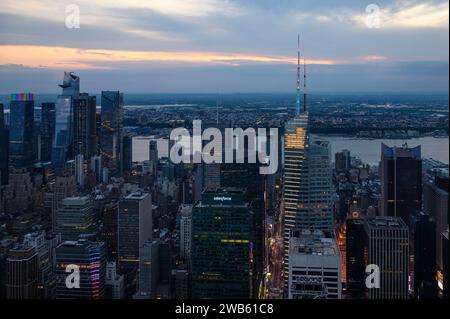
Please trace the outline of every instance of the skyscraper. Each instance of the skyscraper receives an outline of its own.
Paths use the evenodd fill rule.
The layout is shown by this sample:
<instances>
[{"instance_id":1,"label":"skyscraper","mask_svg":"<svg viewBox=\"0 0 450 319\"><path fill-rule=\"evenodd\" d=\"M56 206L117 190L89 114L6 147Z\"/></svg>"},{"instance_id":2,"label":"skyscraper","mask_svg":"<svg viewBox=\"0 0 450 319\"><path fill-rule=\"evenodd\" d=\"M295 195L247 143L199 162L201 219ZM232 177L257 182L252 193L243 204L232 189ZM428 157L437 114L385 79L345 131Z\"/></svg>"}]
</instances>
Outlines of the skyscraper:
<instances>
[{"instance_id":1,"label":"skyscraper","mask_svg":"<svg viewBox=\"0 0 450 319\"><path fill-rule=\"evenodd\" d=\"M306 155L308 140L308 114L304 113L288 121L285 126L284 141L284 182L283 195L284 217L283 226L285 250L285 257L287 257L289 244L290 232L292 229L297 228L297 217L304 209L307 213L307 207L303 207L308 198L308 183L306 163Z\"/></svg>"},{"instance_id":2,"label":"skyscraper","mask_svg":"<svg viewBox=\"0 0 450 319\"><path fill-rule=\"evenodd\" d=\"M229 188L204 192L200 201L194 206L192 221L192 298L249 298L251 294L251 264L252 260L251 239L251 213L245 199L243 190Z\"/></svg>"},{"instance_id":3,"label":"skyscraper","mask_svg":"<svg viewBox=\"0 0 450 319\"><path fill-rule=\"evenodd\" d=\"M76 241L66 241L56 248L56 268L57 284L56 295L57 299L101 299L105 297L106 273L106 261L105 244L102 242L94 242L84 239L80 239ZM74 265L79 267L80 281L79 288L75 288L69 289L66 285L66 279L69 274L65 268L70 265Z\"/></svg>"},{"instance_id":4,"label":"skyscraper","mask_svg":"<svg viewBox=\"0 0 450 319\"><path fill-rule=\"evenodd\" d=\"M32 175L30 171L24 168L20 169L11 169L9 179L9 184L7 188L5 193L6 203L6 211L9 213L22 213L29 209L33 209L33 203L36 190L33 185L32 179Z\"/></svg>"},{"instance_id":5,"label":"skyscraper","mask_svg":"<svg viewBox=\"0 0 450 319\"><path fill-rule=\"evenodd\" d=\"M19 245L9 251L6 260L5 276L6 278L6 299L34 299L38 297L38 271L39 273L38 256L34 247Z\"/></svg>"},{"instance_id":6,"label":"skyscraper","mask_svg":"<svg viewBox=\"0 0 450 319\"><path fill-rule=\"evenodd\" d=\"M417 146L413 148L409 148L406 144L401 147L390 147L382 143L380 168L381 190L381 204L380 202L381 215L386 216L396 216L401 217L408 227L410 224L411 216L422 209L422 170L421 147Z\"/></svg>"},{"instance_id":7,"label":"skyscraper","mask_svg":"<svg viewBox=\"0 0 450 319\"><path fill-rule=\"evenodd\" d=\"M365 266L364 251L364 240L365 236L364 223L364 219L354 218L346 220L346 272L347 270L346 279L346 293L351 298L361 298L364 296L365 288L365 280L366 276L364 266Z\"/></svg>"},{"instance_id":8,"label":"skyscraper","mask_svg":"<svg viewBox=\"0 0 450 319\"><path fill-rule=\"evenodd\" d=\"M145 242L152 239L153 230L152 209L152 201L150 193L136 192L131 194L120 200L119 204L118 227L118 254L119 268L124 269L137 269L139 266L139 250Z\"/></svg>"},{"instance_id":9,"label":"skyscraper","mask_svg":"<svg viewBox=\"0 0 450 319\"><path fill-rule=\"evenodd\" d=\"M213 190L219 188L220 188L221 184L220 183L220 167L221 165L217 163L202 163L203 171L203 189L208 190Z\"/></svg>"},{"instance_id":10,"label":"skyscraper","mask_svg":"<svg viewBox=\"0 0 450 319\"><path fill-rule=\"evenodd\" d=\"M260 165L256 163L248 163L248 159L244 158L244 163L226 163L220 164L220 179L221 187L235 187L245 189L246 201L253 213L252 224L252 236L254 260L252 272L253 276L253 291L257 291L263 278L265 234L265 216L266 214L264 198L266 189L265 184L266 182L265 175L259 173Z\"/></svg>"},{"instance_id":11,"label":"skyscraper","mask_svg":"<svg viewBox=\"0 0 450 319\"><path fill-rule=\"evenodd\" d=\"M288 281L287 290L289 299L341 299L341 259L340 251L333 232L317 230L300 229L302 230L291 230L289 249L289 260Z\"/></svg>"},{"instance_id":12,"label":"skyscraper","mask_svg":"<svg viewBox=\"0 0 450 319\"><path fill-rule=\"evenodd\" d=\"M79 95L80 91L80 78L72 73L73 72L64 72L63 84L62 84L58 86L62 88L62 95L71 96L75 96Z\"/></svg>"},{"instance_id":13,"label":"skyscraper","mask_svg":"<svg viewBox=\"0 0 450 319\"><path fill-rule=\"evenodd\" d=\"M443 266L443 275L442 273L443 281L442 289L443 291L443 298L448 300L449 296L449 281L448 283L449 277L449 245L449 231L447 227L446 231L443 232L442 237L442 252L443 258L442 262Z\"/></svg>"},{"instance_id":14,"label":"skyscraper","mask_svg":"<svg viewBox=\"0 0 450 319\"><path fill-rule=\"evenodd\" d=\"M96 96L90 96L86 93L82 93L74 97L73 102L73 117L74 155L82 154L86 160L97 154L96 115Z\"/></svg>"},{"instance_id":15,"label":"skyscraper","mask_svg":"<svg viewBox=\"0 0 450 319\"><path fill-rule=\"evenodd\" d=\"M87 196L83 197L68 197L62 200L61 206L58 210L57 217L57 232L60 233L63 241L71 240L73 241L78 239L81 234L90 234L93 230L93 208L91 199Z\"/></svg>"},{"instance_id":16,"label":"skyscraper","mask_svg":"<svg viewBox=\"0 0 450 319\"><path fill-rule=\"evenodd\" d=\"M54 270L54 248L61 243L59 236L46 235L45 231L36 231L36 232L25 234L23 242L24 246L34 248L37 254L38 260L38 281L37 285L38 291L38 298L55 298L56 280Z\"/></svg>"},{"instance_id":17,"label":"skyscraper","mask_svg":"<svg viewBox=\"0 0 450 319\"><path fill-rule=\"evenodd\" d=\"M285 250L285 266L287 271L288 253L290 233L291 229L306 229L331 230L333 226L333 221L331 195L332 185L330 154L330 147L328 142L308 137L308 114L304 113L286 123L285 130L284 159L284 187L283 191L284 221L283 227Z\"/></svg>"},{"instance_id":18,"label":"skyscraper","mask_svg":"<svg viewBox=\"0 0 450 319\"><path fill-rule=\"evenodd\" d=\"M90 172L95 175L96 182L98 183L102 181L102 165L101 156L92 156L90 160Z\"/></svg>"},{"instance_id":19,"label":"skyscraper","mask_svg":"<svg viewBox=\"0 0 450 319\"><path fill-rule=\"evenodd\" d=\"M159 241L155 240L146 242L140 248L138 288L137 298L155 298L156 292L159 276Z\"/></svg>"},{"instance_id":20,"label":"skyscraper","mask_svg":"<svg viewBox=\"0 0 450 319\"><path fill-rule=\"evenodd\" d=\"M408 227L400 217L376 217L374 218L369 218L365 220L365 266L372 264L377 265L380 270L380 287L376 288L368 289L368 297L371 299L408 299L408 280L409 252L408 254L409 234Z\"/></svg>"},{"instance_id":21,"label":"skyscraper","mask_svg":"<svg viewBox=\"0 0 450 319\"><path fill-rule=\"evenodd\" d=\"M6 126L4 122L4 113L3 104L0 103L0 203L1 201L1 191L2 193L1 186L8 185L9 179L9 171L8 167L9 165L9 130Z\"/></svg>"},{"instance_id":22,"label":"skyscraper","mask_svg":"<svg viewBox=\"0 0 450 319\"><path fill-rule=\"evenodd\" d=\"M11 164L17 168L29 167L33 162L33 142L34 120L34 95L30 93L22 93L20 94L12 94L10 97L10 131L9 154Z\"/></svg>"},{"instance_id":23,"label":"skyscraper","mask_svg":"<svg viewBox=\"0 0 450 319\"><path fill-rule=\"evenodd\" d=\"M110 292L107 296L113 299L124 299L125 295L124 294L124 277L123 275L119 275L117 272L116 261L111 261L113 262L107 262L106 271L106 282L107 288Z\"/></svg>"},{"instance_id":24,"label":"skyscraper","mask_svg":"<svg viewBox=\"0 0 450 319\"><path fill-rule=\"evenodd\" d=\"M347 170L350 169L351 164L351 160L350 151L348 150L343 150L340 152L336 152L335 155L335 169L339 171Z\"/></svg>"},{"instance_id":25,"label":"skyscraper","mask_svg":"<svg viewBox=\"0 0 450 319\"><path fill-rule=\"evenodd\" d=\"M74 153L74 127L73 118L74 100L79 94L79 86L80 78L72 73L65 72L64 75L63 84L59 85L62 89L62 94L57 97L55 119L55 131L53 139L52 161L55 171L58 175L62 173L66 161L73 159Z\"/></svg>"},{"instance_id":26,"label":"skyscraper","mask_svg":"<svg viewBox=\"0 0 450 319\"><path fill-rule=\"evenodd\" d=\"M85 175L84 158L83 154L79 154L75 156L75 176L78 186L83 187L84 185L85 179Z\"/></svg>"},{"instance_id":27,"label":"skyscraper","mask_svg":"<svg viewBox=\"0 0 450 319\"><path fill-rule=\"evenodd\" d=\"M123 148L122 132L123 124L123 94L118 91L102 91L101 96L101 144L101 153L103 160L103 165L109 169L110 174L114 176L121 173L121 163Z\"/></svg>"},{"instance_id":28,"label":"skyscraper","mask_svg":"<svg viewBox=\"0 0 450 319\"><path fill-rule=\"evenodd\" d=\"M0 127L5 127L5 122L4 111L4 107L3 103L0 103Z\"/></svg>"},{"instance_id":29,"label":"skyscraper","mask_svg":"<svg viewBox=\"0 0 450 319\"><path fill-rule=\"evenodd\" d=\"M449 221L449 179L448 170L442 169L434 172L431 180L424 182L424 197L423 195L424 203L424 212L430 215L436 221L436 235L435 239L436 247L436 263L438 270L442 272L444 270L443 259L444 257L442 248L442 233L447 229Z\"/></svg>"},{"instance_id":30,"label":"skyscraper","mask_svg":"<svg viewBox=\"0 0 450 319\"><path fill-rule=\"evenodd\" d=\"M191 254L192 232L192 215L193 205L186 204L180 206L179 210L181 215L180 222L180 256L187 264L191 264Z\"/></svg>"},{"instance_id":31,"label":"skyscraper","mask_svg":"<svg viewBox=\"0 0 450 319\"><path fill-rule=\"evenodd\" d=\"M123 137L123 145L122 166L122 171L125 172L131 172L132 168L132 137L127 135Z\"/></svg>"},{"instance_id":32,"label":"skyscraper","mask_svg":"<svg viewBox=\"0 0 450 319\"><path fill-rule=\"evenodd\" d=\"M332 187L331 154L329 142L322 140L310 137L306 153L307 157L305 164L307 172L307 201L300 201L301 206L297 211L297 227L310 229L333 230L333 217L331 195Z\"/></svg>"},{"instance_id":33,"label":"skyscraper","mask_svg":"<svg viewBox=\"0 0 450 319\"><path fill-rule=\"evenodd\" d=\"M118 236L118 220L119 206L117 201L113 201L106 204L103 210L103 223L100 232L101 240L106 243L107 257L108 261L113 261L117 264Z\"/></svg>"},{"instance_id":34,"label":"skyscraper","mask_svg":"<svg viewBox=\"0 0 450 319\"><path fill-rule=\"evenodd\" d=\"M149 158L151 169L151 174L156 177L157 169L159 156L158 158L157 140L150 140L149 143Z\"/></svg>"},{"instance_id":35,"label":"skyscraper","mask_svg":"<svg viewBox=\"0 0 450 319\"><path fill-rule=\"evenodd\" d=\"M175 285L175 299L189 299L190 297L190 275L189 271L186 266L187 265L181 264L175 271L174 277Z\"/></svg>"},{"instance_id":36,"label":"skyscraper","mask_svg":"<svg viewBox=\"0 0 450 319\"><path fill-rule=\"evenodd\" d=\"M40 127L41 139L41 162L47 162L51 161L52 148L53 138L55 131L55 103L48 103L41 103L41 123Z\"/></svg>"},{"instance_id":37,"label":"skyscraper","mask_svg":"<svg viewBox=\"0 0 450 319\"><path fill-rule=\"evenodd\" d=\"M306 65L305 63L303 90L304 95L303 112L300 114L300 42L298 37L297 68L297 93L295 117L285 123L283 162L284 166L283 185L283 207L284 267L285 290L288 284L289 258L289 245L292 229L304 229L330 231L333 226L333 219L331 201L331 192L332 188L330 146L328 142L310 137L309 132L309 116L306 103Z\"/></svg>"},{"instance_id":38,"label":"skyscraper","mask_svg":"<svg viewBox=\"0 0 450 319\"><path fill-rule=\"evenodd\" d=\"M58 210L61 206L63 198L69 197L75 195L76 189L76 185L75 176L71 175L66 175L64 176L57 176L55 182L51 184L52 190L50 194L52 218L51 217L52 223L52 230L56 233L57 225L57 218Z\"/></svg>"},{"instance_id":39,"label":"skyscraper","mask_svg":"<svg viewBox=\"0 0 450 319\"><path fill-rule=\"evenodd\" d=\"M436 266L436 222L428 215L422 213L414 218L414 231L413 235L414 239L414 294L415 298L424 299L433 299L437 297Z\"/></svg>"}]
</instances>

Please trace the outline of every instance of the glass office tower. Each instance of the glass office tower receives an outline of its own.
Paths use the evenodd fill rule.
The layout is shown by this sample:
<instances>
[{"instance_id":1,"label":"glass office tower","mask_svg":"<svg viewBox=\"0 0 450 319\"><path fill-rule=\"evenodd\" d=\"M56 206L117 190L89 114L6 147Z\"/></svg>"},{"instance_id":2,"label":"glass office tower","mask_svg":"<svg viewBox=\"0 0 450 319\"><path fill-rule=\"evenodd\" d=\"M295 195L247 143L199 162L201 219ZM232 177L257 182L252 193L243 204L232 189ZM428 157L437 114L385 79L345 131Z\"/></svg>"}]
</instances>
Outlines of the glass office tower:
<instances>
[{"instance_id":1,"label":"glass office tower","mask_svg":"<svg viewBox=\"0 0 450 319\"><path fill-rule=\"evenodd\" d=\"M390 147L382 143L380 167L381 191L381 204L380 202L381 215L386 216L398 216L402 218L406 225L410 226L411 216L422 209L422 170L421 149L420 145L410 149L406 144L401 147Z\"/></svg>"},{"instance_id":2,"label":"glass office tower","mask_svg":"<svg viewBox=\"0 0 450 319\"><path fill-rule=\"evenodd\" d=\"M9 156L9 129L5 126L4 121L4 117L3 104L0 103L0 186L4 185L8 185L9 179L9 172L8 168Z\"/></svg>"},{"instance_id":3,"label":"glass office tower","mask_svg":"<svg viewBox=\"0 0 450 319\"><path fill-rule=\"evenodd\" d=\"M306 153L308 145L308 114L304 113L287 122L285 126L284 143L284 185L283 194L284 216L284 241L286 255L289 245L290 233L291 229L297 228L296 223L298 211L303 208L302 203L307 202L307 193L308 189L306 163Z\"/></svg>"},{"instance_id":4,"label":"glass office tower","mask_svg":"<svg viewBox=\"0 0 450 319\"><path fill-rule=\"evenodd\" d=\"M109 172L113 176L121 174L121 162L123 150L122 130L123 126L123 94L118 91L102 91L101 96L101 153L104 167L108 168Z\"/></svg>"},{"instance_id":5,"label":"glass office tower","mask_svg":"<svg viewBox=\"0 0 450 319\"><path fill-rule=\"evenodd\" d=\"M310 137L308 130L308 113L304 112L285 123L284 144L284 168L283 203L284 215L283 224L284 258L285 263L284 267L285 287L286 287L289 264L289 245L290 237L292 229L301 229L331 231L333 227L333 220L331 194L332 188L331 154L329 142Z\"/></svg>"},{"instance_id":6,"label":"glass office tower","mask_svg":"<svg viewBox=\"0 0 450 319\"><path fill-rule=\"evenodd\" d=\"M249 298L251 294L251 264L253 256L251 237L252 215L245 200L245 193L241 189L233 188L226 188L213 191L205 191L200 201L194 206L192 220L192 298Z\"/></svg>"},{"instance_id":7,"label":"glass office tower","mask_svg":"<svg viewBox=\"0 0 450 319\"><path fill-rule=\"evenodd\" d=\"M20 94L12 94L10 97L10 134L9 153L11 164L18 168L29 167L33 162L33 141L34 119L34 95L30 93L22 93Z\"/></svg>"},{"instance_id":8,"label":"glass office tower","mask_svg":"<svg viewBox=\"0 0 450 319\"><path fill-rule=\"evenodd\" d=\"M265 214L264 198L265 186L265 175L259 173L259 163L248 163L247 157L244 163L226 163L220 164L220 179L221 187L236 187L245 189L246 199L245 199L253 213L252 223L252 240L254 244L253 248L254 256L254 278L253 291L256 293L263 277L264 258Z\"/></svg>"},{"instance_id":9,"label":"glass office tower","mask_svg":"<svg viewBox=\"0 0 450 319\"><path fill-rule=\"evenodd\" d=\"M41 108L41 124L40 128L41 138L41 162L47 162L51 161L52 148L53 142L53 138L55 130L55 103L42 103Z\"/></svg>"},{"instance_id":10,"label":"glass office tower","mask_svg":"<svg viewBox=\"0 0 450 319\"><path fill-rule=\"evenodd\" d=\"M93 156L97 155L96 113L96 96L90 96L86 93L82 93L74 98L73 109L73 120L74 134L73 138L74 144L74 155L83 155L85 159L89 159Z\"/></svg>"},{"instance_id":11,"label":"glass office tower","mask_svg":"<svg viewBox=\"0 0 450 319\"><path fill-rule=\"evenodd\" d=\"M57 97L55 119L55 130L53 142L52 163L57 174L61 173L67 160L73 159L74 155L73 134L73 108L74 98L79 95L79 86L80 78L72 73L65 72L63 82L60 86L62 89L62 94Z\"/></svg>"},{"instance_id":12,"label":"glass office tower","mask_svg":"<svg viewBox=\"0 0 450 319\"><path fill-rule=\"evenodd\" d=\"M152 207L152 199L150 193L136 192L128 195L119 201L118 228L118 253L119 269L137 269L139 265L139 250L147 240L152 240L153 230Z\"/></svg>"}]
</instances>

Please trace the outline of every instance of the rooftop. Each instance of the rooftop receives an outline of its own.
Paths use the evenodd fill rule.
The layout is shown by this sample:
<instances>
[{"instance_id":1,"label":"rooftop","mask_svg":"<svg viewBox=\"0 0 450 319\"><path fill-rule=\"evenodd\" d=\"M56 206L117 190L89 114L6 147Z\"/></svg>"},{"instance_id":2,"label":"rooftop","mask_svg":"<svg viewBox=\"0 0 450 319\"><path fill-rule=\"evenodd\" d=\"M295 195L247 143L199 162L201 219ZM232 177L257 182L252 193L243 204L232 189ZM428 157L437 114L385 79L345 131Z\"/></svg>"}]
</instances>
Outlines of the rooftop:
<instances>
[{"instance_id":1,"label":"rooftop","mask_svg":"<svg viewBox=\"0 0 450 319\"><path fill-rule=\"evenodd\" d=\"M376 216L378 217L370 218L366 219L366 222L369 227L374 228L387 228L391 229L398 228L398 229L407 228L406 224L404 222L400 217L386 216Z\"/></svg>"},{"instance_id":2,"label":"rooftop","mask_svg":"<svg viewBox=\"0 0 450 319\"><path fill-rule=\"evenodd\" d=\"M317 255L326 255L339 256L339 248L336 240L334 236L331 232L318 230L313 231L305 229L295 230L291 231L290 244L290 254Z\"/></svg>"},{"instance_id":3,"label":"rooftop","mask_svg":"<svg viewBox=\"0 0 450 319\"><path fill-rule=\"evenodd\" d=\"M143 192L139 191L137 192L133 192L126 196L125 199L128 200L141 200L145 198L150 194Z\"/></svg>"}]
</instances>

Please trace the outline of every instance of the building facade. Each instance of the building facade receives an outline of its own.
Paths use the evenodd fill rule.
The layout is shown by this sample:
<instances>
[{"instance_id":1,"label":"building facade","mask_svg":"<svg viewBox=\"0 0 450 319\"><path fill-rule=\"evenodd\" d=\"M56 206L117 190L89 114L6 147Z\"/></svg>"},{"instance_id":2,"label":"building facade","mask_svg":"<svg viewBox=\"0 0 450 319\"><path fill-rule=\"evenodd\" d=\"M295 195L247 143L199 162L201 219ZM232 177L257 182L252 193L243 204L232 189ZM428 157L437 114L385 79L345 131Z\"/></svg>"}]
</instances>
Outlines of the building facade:
<instances>
[{"instance_id":1,"label":"building facade","mask_svg":"<svg viewBox=\"0 0 450 319\"><path fill-rule=\"evenodd\" d=\"M355 218L346 220L346 292L349 297L354 298L363 298L365 291L365 281L366 275L365 271L364 244L365 232L363 219Z\"/></svg>"},{"instance_id":2,"label":"building facade","mask_svg":"<svg viewBox=\"0 0 450 319\"><path fill-rule=\"evenodd\" d=\"M6 279L5 286L7 299L34 299L38 298L38 286L39 266L38 255L34 247L19 245L9 251L6 259L5 274Z\"/></svg>"},{"instance_id":3,"label":"building facade","mask_svg":"<svg viewBox=\"0 0 450 319\"><path fill-rule=\"evenodd\" d=\"M34 123L34 95L30 93L21 93L19 94L12 94L10 97L10 130L9 135L10 139L9 144L9 156L11 165L17 168L25 168L31 166L33 163L33 145Z\"/></svg>"},{"instance_id":4,"label":"building facade","mask_svg":"<svg viewBox=\"0 0 450 319\"><path fill-rule=\"evenodd\" d=\"M291 231L289 250L289 269L288 274L287 297L290 299L341 299L342 295L340 251L333 233L328 231L301 229Z\"/></svg>"},{"instance_id":5,"label":"building facade","mask_svg":"<svg viewBox=\"0 0 450 319\"><path fill-rule=\"evenodd\" d=\"M106 261L105 244L101 242L94 242L84 239L80 239L76 241L66 241L56 248L56 272L57 280L56 299L102 299L105 297L106 277ZM66 282L68 276L70 272L65 272L68 266L76 266L79 270L79 288L71 288L67 287Z\"/></svg>"},{"instance_id":6,"label":"building facade","mask_svg":"<svg viewBox=\"0 0 450 319\"><path fill-rule=\"evenodd\" d=\"M41 141L41 162L51 162L52 152L53 138L55 131L55 114L56 112L55 103L46 102L41 104L41 123L40 127Z\"/></svg>"},{"instance_id":7,"label":"building facade","mask_svg":"<svg viewBox=\"0 0 450 319\"><path fill-rule=\"evenodd\" d=\"M410 226L411 218L414 214L421 210L422 206L422 170L421 147L419 146L410 149L406 144L401 147L392 147L382 144L381 154L380 169L381 188L380 209L382 216L396 216L401 217L408 227Z\"/></svg>"},{"instance_id":8,"label":"building facade","mask_svg":"<svg viewBox=\"0 0 450 319\"><path fill-rule=\"evenodd\" d=\"M4 109L3 104L0 103L0 206L1 208L2 194L2 186L8 185L9 179L9 130L6 126L4 120Z\"/></svg>"},{"instance_id":9,"label":"building facade","mask_svg":"<svg viewBox=\"0 0 450 319\"><path fill-rule=\"evenodd\" d=\"M128 195L119 202L118 229L118 263L120 269L139 269L140 249L147 240L152 240L153 227L152 214L152 201L150 193L136 192Z\"/></svg>"},{"instance_id":10,"label":"building facade","mask_svg":"<svg viewBox=\"0 0 450 319\"><path fill-rule=\"evenodd\" d=\"M409 261L409 231L407 226L403 220L399 217L393 217L387 216L381 217L369 218L365 220L365 249L364 253L365 257L365 267L368 265L375 265L379 267L380 273L380 287L376 288L368 289L368 297L371 299L407 299L409 294L408 289Z\"/></svg>"},{"instance_id":11,"label":"building facade","mask_svg":"<svg viewBox=\"0 0 450 319\"><path fill-rule=\"evenodd\" d=\"M57 96L55 116L55 130L53 138L52 161L53 166L57 175L59 175L63 173L65 166L67 160L72 160L75 154L74 151L74 123L73 119L74 101L78 97L80 92L79 90L80 78L72 73L64 72L63 84L59 85L62 89L62 94Z\"/></svg>"},{"instance_id":12,"label":"building facade","mask_svg":"<svg viewBox=\"0 0 450 319\"><path fill-rule=\"evenodd\" d=\"M101 153L103 161L103 166L107 168L112 176L121 175L121 164L123 149L122 128L123 130L123 93L116 91L102 91L101 96Z\"/></svg>"},{"instance_id":13,"label":"building facade","mask_svg":"<svg viewBox=\"0 0 450 319\"><path fill-rule=\"evenodd\" d=\"M252 256L251 245L251 213L245 199L243 190L227 188L214 191L205 191L200 202L195 205L193 210L192 225L192 298L249 298L251 294L251 262Z\"/></svg>"},{"instance_id":14,"label":"building facade","mask_svg":"<svg viewBox=\"0 0 450 319\"><path fill-rule=\"evenodd\" d=\"M93 224L93 205L91 199L87 196L82 197L68 197L62 200L61 206L58 210L57 217L57 232L60 233L63 241L74 241L78 240L79 236L83 234L88 234L94 231Z\"/></svg>"}]
</instances>

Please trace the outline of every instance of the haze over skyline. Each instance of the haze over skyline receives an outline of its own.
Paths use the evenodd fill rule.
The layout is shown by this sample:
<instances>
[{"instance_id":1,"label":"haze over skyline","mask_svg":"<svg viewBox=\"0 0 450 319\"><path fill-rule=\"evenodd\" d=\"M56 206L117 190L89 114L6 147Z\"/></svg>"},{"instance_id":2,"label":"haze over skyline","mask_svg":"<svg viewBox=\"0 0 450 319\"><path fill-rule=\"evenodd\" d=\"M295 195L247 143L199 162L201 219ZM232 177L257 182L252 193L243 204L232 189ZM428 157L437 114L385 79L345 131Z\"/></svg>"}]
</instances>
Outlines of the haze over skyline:
<instances>
[{"instance_id":1,"label":"haze over skyline","mask_svg":"<svg viewBox=\"0 0 450 319\"><path fill-rule=\"evenodd\" d=\"M4 94L13 92L58 93L64 71L72 71L81 77L81 89L87 93L110 89L133 93L256 92L295 92L296 37L298 32L301 37L302 54L308 64L308 90L319 92L448 92L449 1L374 1L379 8L379 28L368 28L366 7L372 2L326 0L315 3L308 1L270 0L253 1L247 0L217 0L87 1L27 0L23 1L3 0L0 6L0 93ZM80 11L80 28L66 28L66 9L68 4L77 4Z\"/></svg>"}]
</instances>

